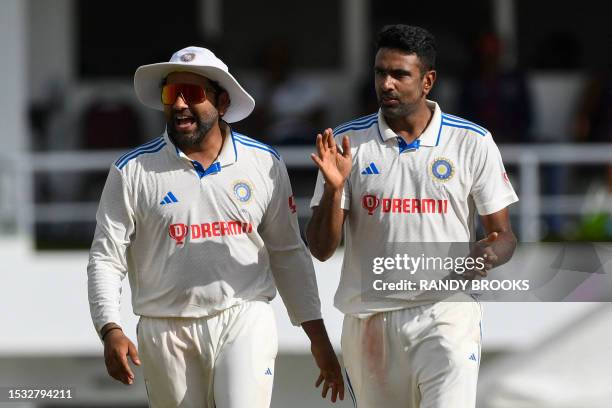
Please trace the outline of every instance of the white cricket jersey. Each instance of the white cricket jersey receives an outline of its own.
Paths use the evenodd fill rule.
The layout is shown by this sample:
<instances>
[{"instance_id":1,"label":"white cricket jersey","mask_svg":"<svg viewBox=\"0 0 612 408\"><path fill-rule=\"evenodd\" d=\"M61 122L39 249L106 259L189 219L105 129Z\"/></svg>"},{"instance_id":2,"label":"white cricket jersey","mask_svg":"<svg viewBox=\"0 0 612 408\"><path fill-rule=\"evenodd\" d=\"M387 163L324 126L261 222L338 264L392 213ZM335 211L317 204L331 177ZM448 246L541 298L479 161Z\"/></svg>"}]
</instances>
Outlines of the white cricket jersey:
<instances>
[{"instance_id":1,"label":"white cricket jersey","mask_svg":"<svg viewBox=\"0 0 612 408\"><path fill-rule=\"evenodd\" d=\"M475 212L484 215L495 213L518 200L506 174L499 151L490 133L480 126L461 118L443 113L435 102L426 101L434 113L430 123L419 138L409 145L388 126L381 112L360 118L337 127L333 132L339 145L344 135L348 135L353 159L352 169L343 191L341 205L348 213L345 224L345 252L340 283L335 298L335 304L343 313L356 315L404 308L411 305L407 299L387 299L383 302L363 301L362 292L371 288L362 288L361 274L372 270L372 252L381 257L394 257L396 253L389 253L390 243L407 242L470 242L475 240L474 221ZM324 180L320 171L310 207L318 206L322 196Z\"/></svg>"},{"instance_id":2,"label":"white cricket jersey","mask_svg":"<svg viewBox=\"0 0 612 408\"><path fill-rule=\"evenodd\" d=\"M150 317L197 317L210 316L238 304L252 300L269 300L274 298L278 287L293 325L320 318L320 304L312 260L300 236L295 203L285 165L274 148L227 129L218 160L205 170L200 163L191 160L174 145L166 134L123 155L111 167L96 216L97 224L88 266L89 302L93 321L98 332L105 323L120 321L119 308L121 281L128 273L131 289L134 314Z\"/></svg>"}]
</instances>

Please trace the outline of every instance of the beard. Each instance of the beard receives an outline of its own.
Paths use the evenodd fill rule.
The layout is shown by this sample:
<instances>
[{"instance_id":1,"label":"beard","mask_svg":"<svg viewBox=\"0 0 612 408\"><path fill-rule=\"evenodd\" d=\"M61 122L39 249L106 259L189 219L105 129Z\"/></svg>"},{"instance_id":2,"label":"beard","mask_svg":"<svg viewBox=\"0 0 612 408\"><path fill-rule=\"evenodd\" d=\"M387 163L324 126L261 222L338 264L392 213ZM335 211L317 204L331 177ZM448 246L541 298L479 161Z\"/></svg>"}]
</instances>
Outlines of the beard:
<instances>
[{"instance_id":1,"label":"beard","mask_svg":"<svg viewBox=\"0 0 612 408\"><path fill-rule=\"evenodd\" d=\"M218 121L219 117L218 111L214 108L208 115L200 115L188 109L181 111L173 111L172 114L166 124L167 133L176 146L183 150L199 145L208 133ZM185 115L188 113L193 117L196 127L193 131L189 132L179 131L176 126L178 115Z\"/></svg>"},{"instance_id":2,"label":"beard","mask_svg":"<svg viewBox=\"0 0 612 408\"><path fill-rule=\"evenodd\" d=\"M417 110L419 105L419 101L425 96L424 93L423 88L418 88L418 96L410 98L410 97L407 98L392 92L380 94L377 99L382 112L386 117L395 119L408 116ZM383 98L386 97L396 99L398 103L393 106L388 106L383 103Z\"/></svg>"}]
</instances>

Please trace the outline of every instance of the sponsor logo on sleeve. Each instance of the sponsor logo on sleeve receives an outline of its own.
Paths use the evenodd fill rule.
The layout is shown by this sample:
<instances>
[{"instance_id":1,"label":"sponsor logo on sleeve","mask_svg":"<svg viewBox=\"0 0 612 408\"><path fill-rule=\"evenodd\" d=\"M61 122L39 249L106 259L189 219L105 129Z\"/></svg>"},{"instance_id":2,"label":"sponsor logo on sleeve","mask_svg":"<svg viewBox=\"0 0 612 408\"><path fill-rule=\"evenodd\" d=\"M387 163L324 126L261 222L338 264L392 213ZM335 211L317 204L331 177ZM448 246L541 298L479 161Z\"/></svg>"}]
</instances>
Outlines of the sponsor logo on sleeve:
<instances>
[{"instance_id":1,"label":"sponsor logo on sleeve","mask_svg":"<svg viewBox=\"0 0 612 408\"><path fill-rule=\"evenodd\" d=\"M296 213L297 211L297 207L294 196L292 194L288 199L288 205L291 212L292 213Z\"/></svg>"}]
</instances>

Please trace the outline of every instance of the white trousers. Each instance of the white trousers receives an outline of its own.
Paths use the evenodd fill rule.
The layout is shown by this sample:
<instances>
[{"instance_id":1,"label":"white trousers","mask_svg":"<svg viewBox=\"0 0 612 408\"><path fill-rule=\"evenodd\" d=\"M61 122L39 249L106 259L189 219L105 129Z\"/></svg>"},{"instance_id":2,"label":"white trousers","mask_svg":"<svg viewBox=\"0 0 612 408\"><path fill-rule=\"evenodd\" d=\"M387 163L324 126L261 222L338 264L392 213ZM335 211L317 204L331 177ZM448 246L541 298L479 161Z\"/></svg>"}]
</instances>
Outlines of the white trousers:
<instances>
[{"instance_id":1,"label":"white trousers","mask_svg":"<svg viewBox=\"0 0 612 408\"><path fill-rule=\"evenodd\" d=\"M349 392L357 408L475 408L477 380L480 360L481 330L481 308L479 303L471 299L464 302L441 302L394 311L378 313L366 319L361 319L347 315L344 320L342 338L342 350L348 378Z\"/></svg>"},{"instance_id":2,"label":"white trousers","mask_svg":"<svg viewBox=\"0 0 612 408\"><path fill-rule=\"evenodd\" d=\"M161 318L141 317L138 327L138 344L150 408L269 408L273 385L274 363L278 348L276 325L272 308L267 302L253 301L232 307L212 317L194 318Z\"/></svg>"}]
</instances>

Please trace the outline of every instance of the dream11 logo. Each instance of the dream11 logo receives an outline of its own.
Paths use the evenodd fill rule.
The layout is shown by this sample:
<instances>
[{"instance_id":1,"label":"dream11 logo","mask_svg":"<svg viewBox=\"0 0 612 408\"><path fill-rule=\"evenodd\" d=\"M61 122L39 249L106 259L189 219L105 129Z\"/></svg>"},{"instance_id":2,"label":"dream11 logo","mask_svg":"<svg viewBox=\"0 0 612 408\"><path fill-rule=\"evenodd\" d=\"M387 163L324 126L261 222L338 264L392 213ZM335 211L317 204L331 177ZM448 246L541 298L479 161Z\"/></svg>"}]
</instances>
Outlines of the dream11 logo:
<instances>
[{"instance_id":1,"label":"dream11 logo","mask_svg":"<svg viewBox=\"0 0 612 408\"><path fill-rule=\"evenodd\" d=\"M362 207L368 211L368 215L373 215L374 211L380 204L380 200L377 196L369 194L362 196Z\"/></svg>"},{"instance_id":2,"label":"dream11 logo","mask_svg":"<svg viewBox=\"0 0 612 408\"><path fill-rule=\"evenodd\" d=\"M186 237L188 230L188 228L186 224L171 224L169 227L169 236L176 241L177 241L177 245L180 245L184 243L184 238Z\"/></svg>"}]
</instances>

